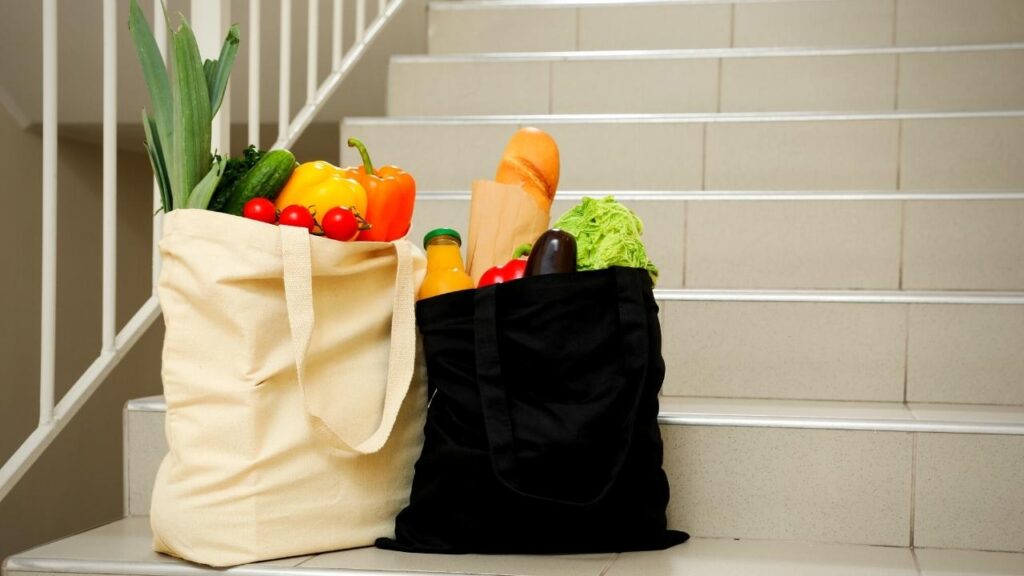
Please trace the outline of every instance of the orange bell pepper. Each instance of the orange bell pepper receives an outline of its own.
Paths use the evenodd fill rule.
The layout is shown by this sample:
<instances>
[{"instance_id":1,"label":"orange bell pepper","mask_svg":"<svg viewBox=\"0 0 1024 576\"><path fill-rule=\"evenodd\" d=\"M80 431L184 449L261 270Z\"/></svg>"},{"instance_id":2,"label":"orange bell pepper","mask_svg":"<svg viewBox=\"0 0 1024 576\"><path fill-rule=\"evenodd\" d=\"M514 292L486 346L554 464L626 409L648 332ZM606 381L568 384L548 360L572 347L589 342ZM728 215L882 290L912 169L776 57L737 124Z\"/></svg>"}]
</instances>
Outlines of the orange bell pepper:
<instances>
[{"instance_id":1,"label":"orange bell pepper","mask_svg":"<svg viewBox=\"0 0 1024 576\"><path fill-rule=\"evenodd\" d=\"M347 146L356 148L359 152L364 164L356 169L355 177L367 192L367 207L364 215L371 228L360 233L358 240L387 242L403 237L409 232L415 204L415 182L412 176L397 167L390 165L374 170L370 157L364 144L356 138L350 138Z\"/></svg>"}]
</instances>

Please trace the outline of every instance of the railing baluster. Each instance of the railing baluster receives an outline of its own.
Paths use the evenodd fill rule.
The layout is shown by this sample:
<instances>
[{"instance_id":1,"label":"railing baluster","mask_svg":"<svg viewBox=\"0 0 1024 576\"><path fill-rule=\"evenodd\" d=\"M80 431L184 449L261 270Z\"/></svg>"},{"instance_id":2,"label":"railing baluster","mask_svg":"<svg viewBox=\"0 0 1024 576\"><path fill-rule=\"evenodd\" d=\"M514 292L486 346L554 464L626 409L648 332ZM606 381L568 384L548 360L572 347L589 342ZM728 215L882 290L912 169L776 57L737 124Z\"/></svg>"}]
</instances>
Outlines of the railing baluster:
<instances>
[{"instance_id":1,"label":"railing baluster","mask_svg":"<svg viewBox=\"0 0 1024 576\"><path fill-rule=\"evenodd\" d=\"M366 27L366 0L357 0L356 9L355 43L359 43L363 40Z\"/></svg>"},{"instance_id":2,"label":"railing baluster","mask_svg":"<svg viewBox=\"0 0 1024 576\"><path fill-rule=\"evenodd\" d=\"M341 64L343 45L343 0L334 0L333 15L332 46L332 71L338 70Z\"/></svg>"},{"instance_id":3,"label":"railing baluster","mask_svg":"<svg viewBox=\"0 0 1024 576\"><path fill-rule=\"evenodd\" d=\"M292 4L291 0L281 0L281 14L280 21L281 25L280 38L279 95L278 134L278 140L284 140L287 136L289 126L290 104L290 79L291 57L291 22Z\"/></svg>"},{"instance_id":4,"label":"railing baluster","mask_svg":"<svg viewBox=\"0 0 1024 576\"><path fill-rule=\"evenodd\" d=\"M55 370L57 271L57 69L57 11L56 0L44 0L43 5L43 166L42 240L41 329L40 393L40 425L49 425L53 419Z\"/></svg>"},{"instance_id":5,"label":"railing baluster","mask_svg":"<svg viewBox=\"0 0 1024 576\"><path fill-rule=\"evenodd\" d=\"M152 255L152 286L153 294L157 293L158 284L162 261L159 249L159 242L162 237L163 214L162 209L162 197L160 189L154 176L153 189L154 193L153 206L154 215L152 233L153 244ZM162 8L162 0L154 0L153 5L153 25L154 36L159 50L165 62L167 61L167 25L165 15Z\"/></svg>"},{"instance_id":6,"label":"railing baluster","mask_svg":"<svg viewBox=\"0 0 1024 576\"><path fill-rule=\"evenodd\" d=\"M103 0L103 32L104 36L103 59L103 138L102 149L103 181L102 304L102 351L114 353L116 332L117 256L117 22L117 0Z\"/></svg>"},{"instance_id":7,"label":"railing baluster","mask_svg":"<svg viewBox=\"0 0 1024 576\"><path fill-rule=\"evenodd\" d=\"M317 81L318 55L318 35L319 27L318 22L319 0L308 0L308 19L307 42L307 104L314 102L318 85Z\"/></svg>"},{"instance_id":8,"label":"railing baluster","mask_svg":"<svg viewBox=\"0 0 1024 576\"><path fill-rule=\"evenodd\" d=\"M225 33L231 24L230 17L231 0L192 0L190 17L200 52L203 56L215 58L219 55L223 42ZM230 154L231 110L231 88L229 82L219 110L213 119L211 134L211 143L212 151L224 156Z\"/></svg>"},{"instance_id":9,"label":"railing baluster","mask_svg":"<svg viewBox=\"0 0 1024 576\"><path fill-rule=\"evenodd\" d=\"M248 45L249 51L248 73L249 71L248 88L248 143L260 147L260 63L260 52L261 0L250 0L249 7L249 40Z\"/></svg>"}]
</instances>

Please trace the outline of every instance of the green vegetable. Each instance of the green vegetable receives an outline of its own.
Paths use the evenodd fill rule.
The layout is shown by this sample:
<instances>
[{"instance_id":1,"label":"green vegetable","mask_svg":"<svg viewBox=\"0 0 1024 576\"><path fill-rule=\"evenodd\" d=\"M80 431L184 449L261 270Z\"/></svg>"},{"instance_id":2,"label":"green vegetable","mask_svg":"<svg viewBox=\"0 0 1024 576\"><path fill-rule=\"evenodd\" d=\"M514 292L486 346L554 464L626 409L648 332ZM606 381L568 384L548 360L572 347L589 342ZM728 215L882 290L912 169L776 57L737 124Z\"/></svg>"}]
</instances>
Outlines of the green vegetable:
<instances>
[{"instance_id":1,"label":"green vegetable","mask_svg":"<svg viewBox=\"0 0 1024 576\"><path fill-rule=\"evenodd\" d=\"M218 60L208 60L204 66L194 34L186 20L175 30L171 30L171 56L174 74L169 75L148 23L136 0L130 0L129 26L153 105L154 115L150 116L143 111L147 150L158 183L165 212L178 207L205 207L225 167L214 163L210 153L212 128L211 123L221 104L239 43L238 26L231 26ZM194 194L200 194L193 201L189 198Z\"/></svg>"},{"instance_id":2,"label":"green vegetable","mask_svg":"<svg viewBox=\"0 0 1024 576\"><path fill-rule=\"evenodd\" d=\"M288 180L296 166L295 158L289 150L277 149L266 153L241 179L233 189L224 207L224 212L241 216L244 206L249 200L259 197L273 200Z\"/></svg>"},{"instance_id":3,"label":"green vegetable","mask_svg":"<svg viewBox=\"0 0 1024 576\"><path fill-rule=\"evenodd\" d=\"M643 224L636 214L609 196L599 200L587 197L560 217L553 227L569 232L577 239L577 270L594 270L617 266L643 268L647 270L656 284L659 270L648 257L642 240Z\"/></svg>"},{"instance_id":4,"label":"green vegetable","mask_svg":"<svg viewBox=\"0 0 1024 576\"><path fill-rule=\"evenodd\" d=\"M254 145L250 145L243 152L242 157L230 157L226 160L224 172L212 197L208 206L208 210L224 212L224 207L240 179L264 156L265 151L257 149Z\"/></svg>"}]
</instances>

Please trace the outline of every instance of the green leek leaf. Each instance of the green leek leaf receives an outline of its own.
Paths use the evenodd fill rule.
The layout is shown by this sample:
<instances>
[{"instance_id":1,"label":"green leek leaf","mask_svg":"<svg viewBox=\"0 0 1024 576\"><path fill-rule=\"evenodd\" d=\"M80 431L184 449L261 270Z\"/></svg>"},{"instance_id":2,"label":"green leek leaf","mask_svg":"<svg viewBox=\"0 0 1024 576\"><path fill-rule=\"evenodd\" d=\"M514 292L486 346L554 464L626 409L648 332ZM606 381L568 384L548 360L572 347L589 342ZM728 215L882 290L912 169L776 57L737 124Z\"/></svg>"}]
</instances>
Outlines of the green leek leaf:
<instances>
[{"instance_id":1,"label":"green leek leaf","mask_svg":"<svg viewBox=\"0 0 1024 576\"><path fill-rule=\"evenodd\" d=\"M131 0L130 4L129 27L139 58L145 80L153 106L156 129L160 139L165 145L171 143L173 136L172 105L172 94L167 69L149 25L136 0ZM165 166L173 164L170 147L165 146L164 154Z\"/></svg>"},{"instance_id":2,"label":"green leek leaf","mask_svg":"<svg viewBox=\"0 0 1024 576\"><path fill-rule=\"evenodd\" d=\"M224 41L219 58L213 61L215 69L212 82L207 75L211 114L215 116L221 105L223 97L226 91L231 71L240 41L239 27L232 24Z\"/></svg>"},{"instance_id":3,"label":"green leek leaf","mask_svg":"<svg viewBox=\"0 0 1024 576\"><path fill-rule=\"evenodd\" d=\"M201 209L207 209L210 201L224 172L226 162L219 157L217 157L209 171L190 193L186 208Z\"/></svg>"},{"instance_id":4,"label":"green leek leaf","mask_svg":"<svg viewBox=\"0 0 1024 576\"><path fill-rule=\"evenodd\" d=\"M173 61L175 81L172 92L174 138L173 142L172 191L174 206L188 206L188 197L199 182L211 169L211 126L212 118L209 95L202 63L196 39L187 21L183 23L173 35Z\"/></svg>"},{"instance_id":5,"label":"green leek leaf","mask_svg":"<svg viewBox=\"0 0 1024 576\"><path fill-rule=\"evenodd\" d=\"M148 116L144 108L142 114L143 125L145 132L145 146L148 153L151 165L161 193L162 206L165 213L173 209L172 200L170 178L165 160L163 146L160 139L155 120L152 116Z\"/></svg>"}]
</instances>

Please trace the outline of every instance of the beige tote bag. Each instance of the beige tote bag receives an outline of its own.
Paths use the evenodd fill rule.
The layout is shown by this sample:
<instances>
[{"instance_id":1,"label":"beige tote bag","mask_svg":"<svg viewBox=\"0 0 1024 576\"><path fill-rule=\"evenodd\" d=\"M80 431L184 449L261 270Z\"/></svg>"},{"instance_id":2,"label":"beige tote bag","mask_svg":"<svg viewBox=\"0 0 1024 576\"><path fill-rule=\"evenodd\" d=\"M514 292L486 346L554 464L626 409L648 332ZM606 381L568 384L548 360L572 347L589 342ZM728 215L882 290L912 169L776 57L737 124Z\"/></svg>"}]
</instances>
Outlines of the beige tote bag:
<instances>
[{"instance_id":1,"label":"beige tote bag","mask_svg":"<svg viewBox=\"0 0 1024 576\"><path fill-rule=\"evenodd\" d=\"M395 517L408 501L414 466L422 447L425 389L416 364L415 296L426 269L423 254L404 239L389 243L345 243L309 235L305 229L267 224L203 210L175 210L165 216L159 295L166 325L162 375L167 406L166 429L169 451L160 468L153 494L151 517L155 550L207 565L224 566L374 544L375 538L393 535Z\"/></svg>"}]
</instances>

